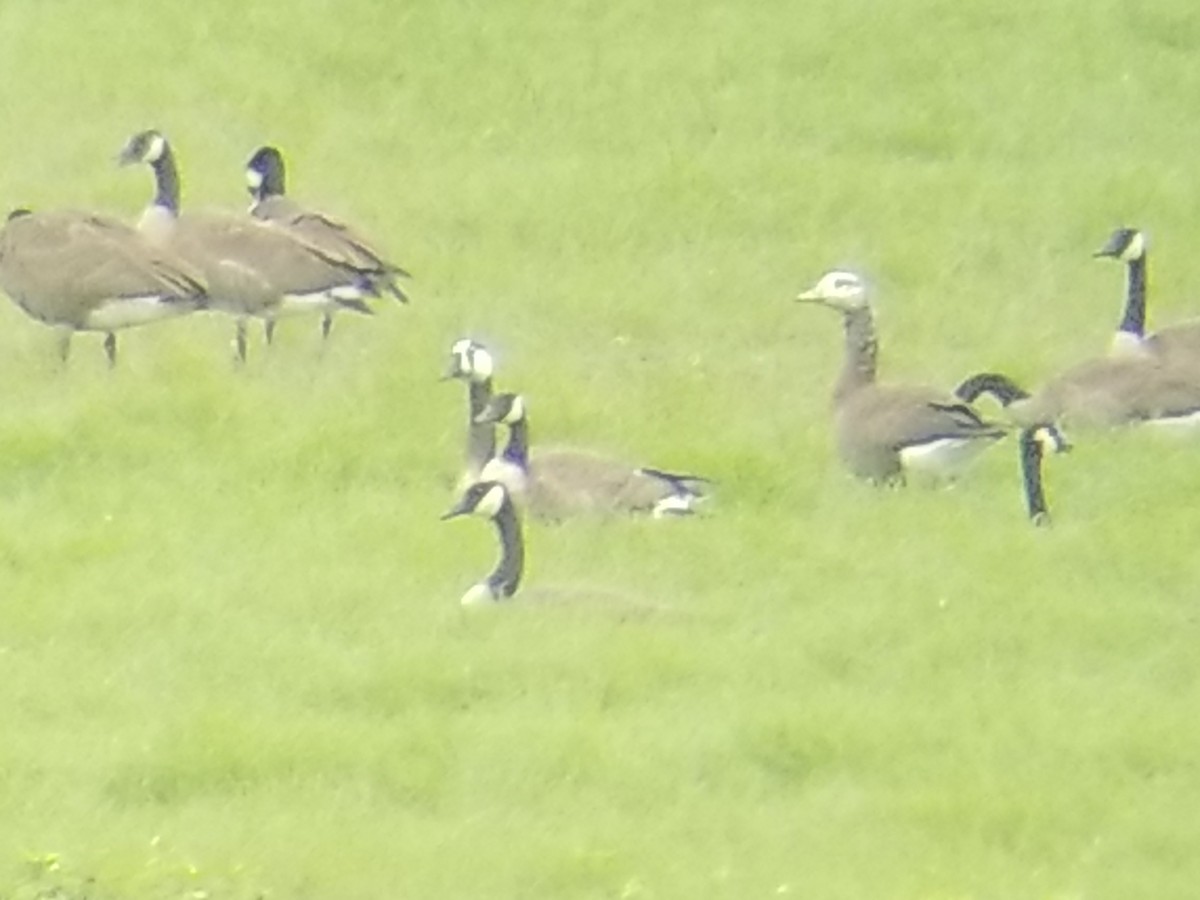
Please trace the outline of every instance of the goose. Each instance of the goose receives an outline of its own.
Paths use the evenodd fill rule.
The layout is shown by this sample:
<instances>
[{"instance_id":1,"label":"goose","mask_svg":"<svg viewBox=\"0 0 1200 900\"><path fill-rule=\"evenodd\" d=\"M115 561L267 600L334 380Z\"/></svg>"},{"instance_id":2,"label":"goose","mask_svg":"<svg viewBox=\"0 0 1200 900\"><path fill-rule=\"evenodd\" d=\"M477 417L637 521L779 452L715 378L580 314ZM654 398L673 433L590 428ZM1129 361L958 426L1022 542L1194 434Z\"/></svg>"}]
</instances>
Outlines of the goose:
<instances>
[{"instance_id":1,"label":"goose","mask_svg":"<svg viewBox=\"0 0 1200 900\"><path fill-rule=\"evenodd\" d=\"M501 393L493 396L475 422L507 425L509 432L507 444L499 455L488 461L479 476L481 480L502 482L515 500L537 518L553 521L584 514L647 513L655 518L695 513L697 504L706 496L701 487L708 480L699 476L675 474L652 468L636 467L587 451L563 448L539 450L530 458L526 404L521 394Z\"/></svg>"},{"instance_id":2,"label":"goose","mask_svg":"<svg viewBox=\"0 0 1200 900\"><path fill-rule=\"evenodd\" d=\"M500 557L492 572L483 580L473 585L462 595L461 606L496 606L512 600L521 584L525 562L525 543L521 514L505 485L495 481L481 481L468 486L452 507L440 517L444 520L470 515L490 519L494 524L500 546ZM522 603L568 609L588 609L618 616L622 619L668 616L674 618L691 614L673 607L628 595L622 591L588 585L572 586L539 586L522 593Z\"/></svg>"},{"instance_id":3,"label":"goose","mask_svg":"<svg viewBox=\"0 0 1200 900\"><path fill-rule=\"evenodd\" d=\"M1137 228L1121 227L1113 231L1105 245L1092 255L1097 258L1110 258L1124 263L1127 271L1125 303L1113 344L1114 353L1135 355L1150 350L1156 357L1168 363L1200 368L1200 322L1189 322L1163 329L1149 335L1145 334L1147 290L1147 258L1148 242L1144 233Z\"/></svg>"},{"instance_id":4,"label":"goose","mask_svg":"<svg viewBox=\"0 0 1200 900\"><path fill-rule=\"evenodd\" d=\"M477 417L482 414L493 394L492 378L495 366L493 356L484 345L469 338L461 338L452 344L448 364L443 374L443 380L464 380L468 386L468 425L464 472L459 480L458 488L460 492L468 485L479 480L483 468L495 453L495 424L477 421Z\"/></svg>"},{"instance_id":5,"label":"goose","mask_svg":"<svg viewBox=\"0 0 1200 900\"><path fill-rule=\"evenodd\" d=\"M200 275L170 253L149 244L137 231L112 218L88 212L13 210L0 232L0 288L29 316L55 328L59 333L59 354L64 363L69 355L71 335L77 331L104 331L104 347L110 368L116 364L116 330L190 313L207 305L206 285Z\"/></svg>"},{"instance_id":6,"label":"goose","mask_svg":"<svg viewBox=\"0 0 1200 900\"><path fill-rule=\"evenodd\" d=\"M138 221L138 228L154 242L169 247L201 271L208 283L211 306L233 315L236 320L235 346L238 362L246 361L246 318L259 317L269 322L284 315L341 309L372 314L364 298L378 295L369 275L342 260L333 259L300 235L267 222L220 213L190 213L181 216L179 175L172 147L164 135L154 129L133 134L119 154L118 161L122 167L142 162L150 166L155 176L155 196Z\"/></svg>"},{"instance_id":7,"label":"goose","mask_svg":"<svg viewBox=\"0 0 1200 900\"><path fill-rule=\"evenodd\" d=\"M1061 430L1051 423L1024 428L1019 435L1020 466L1027 513L1032 525L1041 526L1049 524L1050 518L1043 487L1042 464L1044 456L1048 453L1065 453L1071 451L1071 445Z\"/></svg>"},{"instance_id":8,"label":"goose","mask_svg":"<svg viewBox=\"0 0 1200 900\"><path fill-rule=\"evenodd\" d=\"M254 217L293 229L331 258L344 260L356 269L368 275L379 292L385 290L402 303L408 303L408 297L396 282L399 277L411 277L407 271L388 261L362 236L346 224L322 213L304 209L286 194L286 168L282 152L274 146L263 146L255 151L246 164L245 177L252 200L250 212ZM322 321L322 336L327 338L332 325L332 310L325 310ZM274 327L274 320L267 320L267 341L270 342Z\"/></svg>"},{"instance_id":9,"label":"goose","mask_svg":"<svg viewBox=\"0 0 1200 900\"><path fill-rule=\"evenodd\" d=\"M461 605L468 606L487 604L511 599L519 586L524 566L525 547L519 515L504 484L494 481L479 481L469 486L454 506L441 516L442 521L465 515L476 515L491 519L496 528L501 548L501 556L495 568L487 578L468 589L461 599Z\"/></svg>"},{"instance_id":10,"label":"goose","mask_svg":"<svg viewBox=\"0 0 1200 900\"><path fill-rule=\"evenodd\" d=\"M877 384L876 377L878 347L873 314L863 279L853 272L834 270L823 275L813 287L797 295L797 301L823 305L842 313L845 332L844 363L833 392L835 439L840 458L853 475L877 484L902 484L906 472L922 473L937 479L953 479L974 457L1004 436L1007 428L987 421L962 400L932 387Z\"/></svg>"},{"instance_id":11,"label":"goose","mask_svg":"<svg viewBox=\"0 0 1200 900\"><path fill-rule=\"evenodd\" d=\"M1070 368L1032 393L1003 373L987 372L969 376L954 391L963 402L973 403L983 392L990 394L1005 407L1014 422L1023 425L1051 422L1066 422L1076 427L1106 429L1142 424L1190 428L1200 424L1200 385L1184 369L1152 359L1133 357L1105 357L1086 361Z\"/></svg>"}]
</instances>

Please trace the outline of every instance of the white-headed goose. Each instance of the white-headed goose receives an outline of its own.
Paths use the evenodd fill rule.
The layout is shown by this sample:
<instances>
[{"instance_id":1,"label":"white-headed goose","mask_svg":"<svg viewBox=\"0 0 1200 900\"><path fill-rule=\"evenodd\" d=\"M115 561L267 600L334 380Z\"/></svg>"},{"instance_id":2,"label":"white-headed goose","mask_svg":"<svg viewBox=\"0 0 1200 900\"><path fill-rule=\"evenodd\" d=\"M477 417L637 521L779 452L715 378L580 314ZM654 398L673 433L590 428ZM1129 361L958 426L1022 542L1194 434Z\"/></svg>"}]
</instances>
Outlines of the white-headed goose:
<instances>
[{"instance_id":1,"label":"white-headed goose","mask_svg":"<svg viewBox=\"0 0 1200 900\"><path fill-rule=\"evenodd\" d=\"M245 175L252 202L250 213L256 218L275 223L294 230L331 258L342 260L371 279L378 291L386 291L401 302L408 302L408 297L398 284L398 279L410 277L409 272L386 260L374 245L349 225L323 213L303 208L286 194L286 168L282 153L274 146L264 146L255 151L246 164ZM327 337L332 323L332 310L326 310L322 322L322 334ZM274 322L268 321L268 342Z\"/></svg>"},{"instance_id":2,"label":"white-headed goose","mask_svg":"<svg viewBox=\"0 0 1200 900\"><path fill-rule=\"evenodd\" d=\"M503 482L517 503L539 519L553 521L585 515L628 514L648 514L656 518L694 513L699 502L705 498L703 477L670 473L659 469L635 466L591 452L570 448L539 449L530 454L526 403L519 394L502 393L493 396L476 421L484 423L503 423L509 428L509 438L502 452L485 465L480 475L481 480Z\"/></svg>"},{"instance_id":3,"label":"white-headed goose","mask_svg":"<svg viewBox=\"0 0 1200 900\"><path fill-rule=\"evenodd\" d=\"M492 380L495 366L493 357L483 344L468 338L461 338L452 345L449 360L443 375L443 380L455 379L467 382L468 397L467 436L464 471L458 482L459 491L478 480L485 465L495 455L495 425L477 420L493 395Z\"/></svg>"},{"instance_id":4,"label":"white-headed goose","mask_svg":"<svg viewBox=\"0 0 1200 900\"><path fill-rule=\"evenodd\" d=\"M496 567L486 579L474 585L462 596L461 603L465 606L486 604L510 599L516 592L523 574L525 547L519 515L504 485L494 481L480 481L469 486L454 506L442 516L443 520L469 514L489 518L495 525L500 545L501 555Z\"/></svg>"},{"instance_id":5,"label":"white-headed goose","mask_svg":"<svg viewBox=\"0 0 1200 900\"><path fill-rule=\"evenodd\" d=\"M138 232L116 220L92 213L71 211L34 212L22 208L11 213L0 232L0 287L31 317L58 329L61 359L68 359L71 334L76 331L104 331L104 345L110 366L116 363L116 330L182 315L207 306L206 287L199 273L165 250L152 246Z\"/></svg>"},{"instance_id":6,"label":"white-headed goose","mask_svg":"<svg viewBox=\"0 0 1200 900\"><path fill-rule=\"evenodd\" d=\"M248 217L216 213L181 213L179 175L172 147L163 134L152 130L133 135L119 154L120 165L149 164L155 176L155 196L139 220L139 229L152 240L168 246L201 271L209 287L211 305L234 316L237 322L236 347L238 360L246 359L245 321L250 316L270 321L286 315L344 309L371 314L364 298L378 294L369 276L340 259L334 259L293 231Z\"/></svg>"},{"instance_id":7,"label":"white-headed goose","mask_svg":"<svg viewBox=\"0 0 1200 900\"><path fill-rule=\"evenodd\" d=\"M982 419L969 405L947 393L931 387L883 385L876 382L877 344L873 314L864 283L856 273L833 270L821 277L817 284L797 297L798 301L819 303L842 313L845 332L844 363L833 393L836 444L840 457L853 475L877 483L902 481L906 472L922 472L937 478L952 478L980 452L1005 435L1005 428Z\"/></svg>"}]
</instances>

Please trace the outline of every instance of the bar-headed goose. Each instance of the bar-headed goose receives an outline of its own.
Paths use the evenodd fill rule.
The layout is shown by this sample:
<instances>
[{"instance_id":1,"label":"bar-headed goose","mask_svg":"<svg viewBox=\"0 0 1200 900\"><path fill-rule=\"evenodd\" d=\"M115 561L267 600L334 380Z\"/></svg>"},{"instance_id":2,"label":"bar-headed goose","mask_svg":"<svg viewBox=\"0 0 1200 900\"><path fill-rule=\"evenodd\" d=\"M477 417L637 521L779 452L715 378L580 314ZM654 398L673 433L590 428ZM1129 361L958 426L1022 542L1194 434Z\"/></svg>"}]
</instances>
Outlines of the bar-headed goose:
<instances>
[{"instance_id":1,"label":"bar-headed goose","mask_svg":"<svg viewBox=\"0 0 1200 900\"><path fill-rule=\"evenodd\" d=\"M950 394L931 387L877 384L877 342L873 314L864 282L856 273L834 270L825 274L812 288L799 294L796 300L822 304L842 314L845 332L844 365L835 385L833 396L836 445L842 461L855 476L877 483L901 482L906 472L921 472L937 478L953 478L978 454L1005 435L1005 427L983 420L975 410Z\"/></svg>"},{"instance_id":2,"label":"bar-headed goose","mask_svg":"<svg viewBox=\"0 0 1200 900\"><path fill-rule=\"evenodd\" d=\"M286 167L282 153L274 146L264 146L255 151L246 164L245 177L252 200L250 212L254 217L295 230L330 258L340 260L369 277L378 291L386 291L403 303L409 299L397 282L400 277L410 277L408 272L384 258L379 250L361 234L345 223L323 213L303 208L286 194ZM327 337L331 327L333 310L326 310L322 320L322 335ZM269 320L267 324L269 341L274 322Z\"/></svg>"},{"instance_id":3,"label":"bar-headed goose","mask_svg":"<svg viewBox=\"0 0 1200 900\"><path fill-rule=\"evenodd\" d=\"M110 367L116 362L116 330L182 315L207 306L206 286L200 274L172 254L147 242L137 231L114 219L92 213L71 211L34 212L22 208L11 213L0 232L0 286L26 314L59 330L59 351L64 362L68 358L71 335L76 331L104 331L104 346Z\"/></svg>"},{"instance_id":4,"label":"bar-headed goose","mask_svg":"<svg viewBox=\"0 0 1200 900\"><path fill-rule=\"evenodd\" d=\"M1116 354L1137 353L1148 349L1165 362L1190 367L1195 371L1200 369L1200 322L1186 322L1146 335L1148 242L1144 233L1137 228L1121 227L1113 232L1104 246L1092 255L1097 258L1111 258L1124 263L1127 271L1125 302L1113 345Z\"/></svg>"},{"instance_id":5,"label":"bar-headed goose","mask_svg":"<svg viewBox=\"0 0 1200 900\"><path fill-rule=\"evenodd\" d=\"M269 321L287 315L345 309L370 314L365 298L378 294L369 276L341 260L329 258L321 249L290 230L251 218L220 213L181 213L179 176L173 149L164 135L151 129L132 135L117 158L121 165L144 163L151 167L155 180L155 196L140 218L138 228L152 240L169 247L202 272L209 287L211 305L236 317L236 350L239 361L246 358L245 322L249 316Z\"/></svg>"},{"instance_id":6,"label":"bar-headed goose","mask_svg":"<svg viewBox=\"0 0 1200 900\"><path fill-rule=\"evenodd\" d=\"M474 585L462 596L461 603L465 606L487 604L510 599L516 592L523 573L525 550L520 518L505 486L496 481L479 481L468 487L454 506L442 516L443 520L465 515L476 515L491 519L496 527L501 553L498 563L486 579Z\"/></svg>"},{"instance_id":7,"label":"bar-headed goose","mask_svg":"<svg viewBox=\"0 0 1200 900\"><path fill-rule=\"evenodd\" d=\"M458 482L459 491L479 479L484 466L495 455L495 424L477 421L493 394L492 380L495 364L492 355L484 345L469 338L461 338L451 346L449 361L443 375L443 380L455 379L465 381L468 387L468 403L467 436L464 471Z\"/></svg>"},{"instance_id":8,"label":"bar-headed goose","mask_svg":"<svg viewBox=\"0 0 1200 900\"><path fill-rule=\"evenodd\" d=\"M648 514L656 518L694 513L699 502L705 498L706 479L701 476L676 474L653 468L638 467L591 452L570 448L539 449L530 454L527 410L524 398L511 392L494 395L476 421L484 423L503 423L509 428L509 438L502 452L484 466L479 478L505 484L515 501L540 520L555 521L583 515Z\"/></svg>"}]
</instances>

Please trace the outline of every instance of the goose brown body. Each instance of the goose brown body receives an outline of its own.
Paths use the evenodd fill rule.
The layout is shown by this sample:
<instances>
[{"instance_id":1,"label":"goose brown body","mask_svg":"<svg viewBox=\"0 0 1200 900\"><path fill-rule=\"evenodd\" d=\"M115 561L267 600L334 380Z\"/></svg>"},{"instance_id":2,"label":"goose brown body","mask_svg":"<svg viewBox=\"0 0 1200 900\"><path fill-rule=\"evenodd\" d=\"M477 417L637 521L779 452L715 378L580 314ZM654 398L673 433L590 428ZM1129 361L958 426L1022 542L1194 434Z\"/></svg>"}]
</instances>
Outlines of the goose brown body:
<instances>
[{"instance_id":1,"label":"goose brown body","mask_svg":"<svg viewBox=\"0 0 1200 900\"><path fill-rule=\"evenodd\" d=\"M155 131L145 131L132 136L118 158L122 164L147 163L155 175L155 198L139 220L139 229L152 240L171 249L202 272L208 284L212 306L233 315L237 321L237 358L245 359L245 318L258 317L271 322L285 315L346 309L371 314L363 298L377 294L365 274L322 252L320 248L290 230L251 218L213 212L181 214L179 176L173 150L164 136Z\"/></svg>"},{"instance_id":2,"label":"goose brown body","mask_svg":"<svg viewBox=\"0 0 1200 900\"><path fill-rule=\"evenodd\" d=\"M154 246L135 230L113 218L83 211L37 211L16 210L0 230L0 287L32 318L64 330L62 353L66 356L71 331L103 331L110 362L115 362L115 330L189 313L208 304L207 286L201 273L173 252Z\"/></svg>"},{"instance_id":3,"label":"goose brown body","mask_svg":"<svg viewBox=\"0 0 1200 900\"><path fill-rule=\"evenodd\" d=\"M835 441L840 458L853 475L878 483L901 480L906 470L924 472L936 478L953 477L978 454L1007 433L1003 427L987 421L961 399L933 387L879 384L876 377L878 348L873 315L862 280L851 272L832 271L823 276L813 288L800 294L797 300L822 304L842 313L845 336L843 365L833 391Z\"/></svg>"}]
</instances>

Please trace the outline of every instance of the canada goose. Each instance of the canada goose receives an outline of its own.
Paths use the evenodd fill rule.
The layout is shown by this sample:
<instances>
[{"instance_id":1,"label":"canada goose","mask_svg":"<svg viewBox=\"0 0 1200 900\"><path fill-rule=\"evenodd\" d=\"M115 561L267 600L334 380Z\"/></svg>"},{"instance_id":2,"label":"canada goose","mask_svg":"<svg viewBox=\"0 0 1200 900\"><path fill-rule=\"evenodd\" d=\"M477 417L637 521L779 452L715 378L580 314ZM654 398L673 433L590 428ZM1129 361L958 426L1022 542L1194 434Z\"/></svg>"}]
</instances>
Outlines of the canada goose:
<instances>
[{"instance_id":1,"label":"canada goose","mask_svg":"<svg viewBox=\"0 0 1200 900\"><path fill-rule=\"evenodd\" d=\"M1145 334L1147 291L1147 239L1143 232L1136 228L1120 227L1113 232L1104 246L1092 255L1097 258L1111 258L1125 263L1127 271L1126 294L1122 317L1114 338L1114 351L1118 353L1136 353L1148 349L1165 362L1200 368L1200 322L1190 322L1162 329L1149 335Z\"/></svg>"},{"instance_id":2,"label":"canada goose","mask_svg":"<svg viewBox=\"0 0 1200 900\"><path fill-rule=\"evenodd\" d=\"M1049 525L1050 518L1044 494L1042 476L1042 461L1046 453L1064 453L1072 449L1064 434L1054 424L1042 424L1023 429L1019 438L1020 460L1024 495L1029 519L1036 526Z\"/></svg>"},{"instance_id":3,"label":"canada goose","mask_svg":"<svg viewBox=\"0 0 1200 900\"><path fill-rule=\"evenodd\" d=\"M153 168L156 194L139 221L139 229L155 242L169 247L202 272L208 284L211 305L236 317L236 358L246 360L246 319L252 316L271 321L282 316L307 312L349 309L365 314L372 314L363 298L378 294L368 274L330 256L295 232L254 219L219 213L180 213L180 181L172 147L162 133L152 130L133 134L118 156L121 166L142 162Z\"/></svg>"},{"instance_id":4,"label":"canada goose","mask_svg":"<svg viewBox=\"0 0 1200 900\"><path fill-rule=\"evenodd\" d=\"M495 567L486 579L470 587L460 599L463 606L491 605L512 599L521 583L525 560L525 545L520 511L514 503L507 488L501 482L481 481L468 486L451 509L440 517L445 520L465 515L474 515L491 519L495 526L500 546L500 557ZM522 593L522 604L552 605L557 608L589 609L616 615L623 619L665 615L675 617L685 613L676 608L630 596L621 591L589 585L539 586Z\"/></svg>"},{"instance_id":5,"label":"canada goose","mask_svg":"<svg viewBox=\"0 0 1200 900\"><path fill-rule=\"evenodd\" d=\"M812 288L799 294L797 301L820 303L842 313L845 331L844 363L833 393L836 444L843 462L855 476L877 483L902 482L906 471L923 472L940 478L953 477L980 452L1005 435L1005 428L982 419L969 405L946 393L930 387L881 385L876 383L877 343L872 311L865 286L859 275L837 270L826 273Z\"/></svg>"},{"instance_id":6,"label":"canada goose","mask_svg":"<svg viewBox=\"0 0 1200 900\"><path fill-rule=\"evenodd\" d=\"M253 202L250 211L254 217L293 229L331 258L342 260L371 279L377 290L385 290L401 302L408 303L408 297L396 282L399 277L411 277L407 271L385 260L366 239L344 223L319 212L306 210L286 195L286 169L282 153L272 145L258 148L246 163L245 176ZM325 310L322 321L322 335L327 338L332 324L332 310ZM274 326L273 319L266 323L268 343Z\"/></svg>"},{"instance_id":7,"label":"canada goose","mask_svg":"<svg viewBox=\"0 0 1200 900\"><path fill-rule=\"evenodd\" d=\"M1151 356L1135 355L1097 358L1075 365L1048 382L1032 394L1006 375L992 372L979 373L964 380L955 390L956 396L966 403L974 403L981 394L988 393L1004 406L1015 423L1026 426L1055 422L1067 422L1080 427L1111 428L1140 423L1190 427L1200 423L1200 385L1181 367L1170 365Z\"/></svg>"},{"instance_id":8,"label":"canada goose","mask_svg":"<svg viewBox=\"0 0 1200 900\"><path fill-rule=\"evenodd\" d=\"M463 338L456 341L451 348L449 361L442 380L456 379L466 381L468 386L468 429L464 472L459 481L459 490L478 480L485 465L495 454L495 424L477 421L492 397L492 379L494 371L494 359L485 346L469 338Z\"/></svg>"},{"instance_id":9,"label":"canada goose","mask_svg":"<svg viewBox=\"0 0 1200 900\"><path fill-rule=\"evenodd\" d=\"M509 439L503 451L484 466L479 479L503 483L519 505L527 507L532 515L544 520L557 520L582 514L648 513L655 517L692 514L705 495L700 486L708 480L699 476L674 474L651 468L639 468L592 453L573 449L557 448L536 451L530 458L526 406L523 397L512 392L494 395L475 421L486 423L503 423L509 427Z\"/></svg>"},{"instance_id":10,"label":"canada goose","mask_svg":"<svg viewBox=\"0 0 1200 900\"><path fill-rule=\"evenodd\" d=\"M504 485L494 481L480 481L469 486L455 505L442 516L443 520L470 514L490 518L495 525L500 542L501 556L494 570L485 580L474 585L462 596L461 603L465 606L485 604L510 599L518 589L523 571L525 550L519 515Z\"/></svg>"},{"instance_id":11,"label":"canada goose","mask_svg":"<svg viewBox=\"0 0 1200 900\"><path fill-rule=\"evenodd\" d=\"M91 213L71 211L33 212L27 209L13 210L0 232L0 287L30 316L59 330L59 351L64 363L69 355L70 339L74 331L104 331L104 347L110 367L116 363L116 330L193 312L207 305L206 287L198 274L164 250L151 245L133 229L112 218Z\"/></svg>"}]
</instances>

